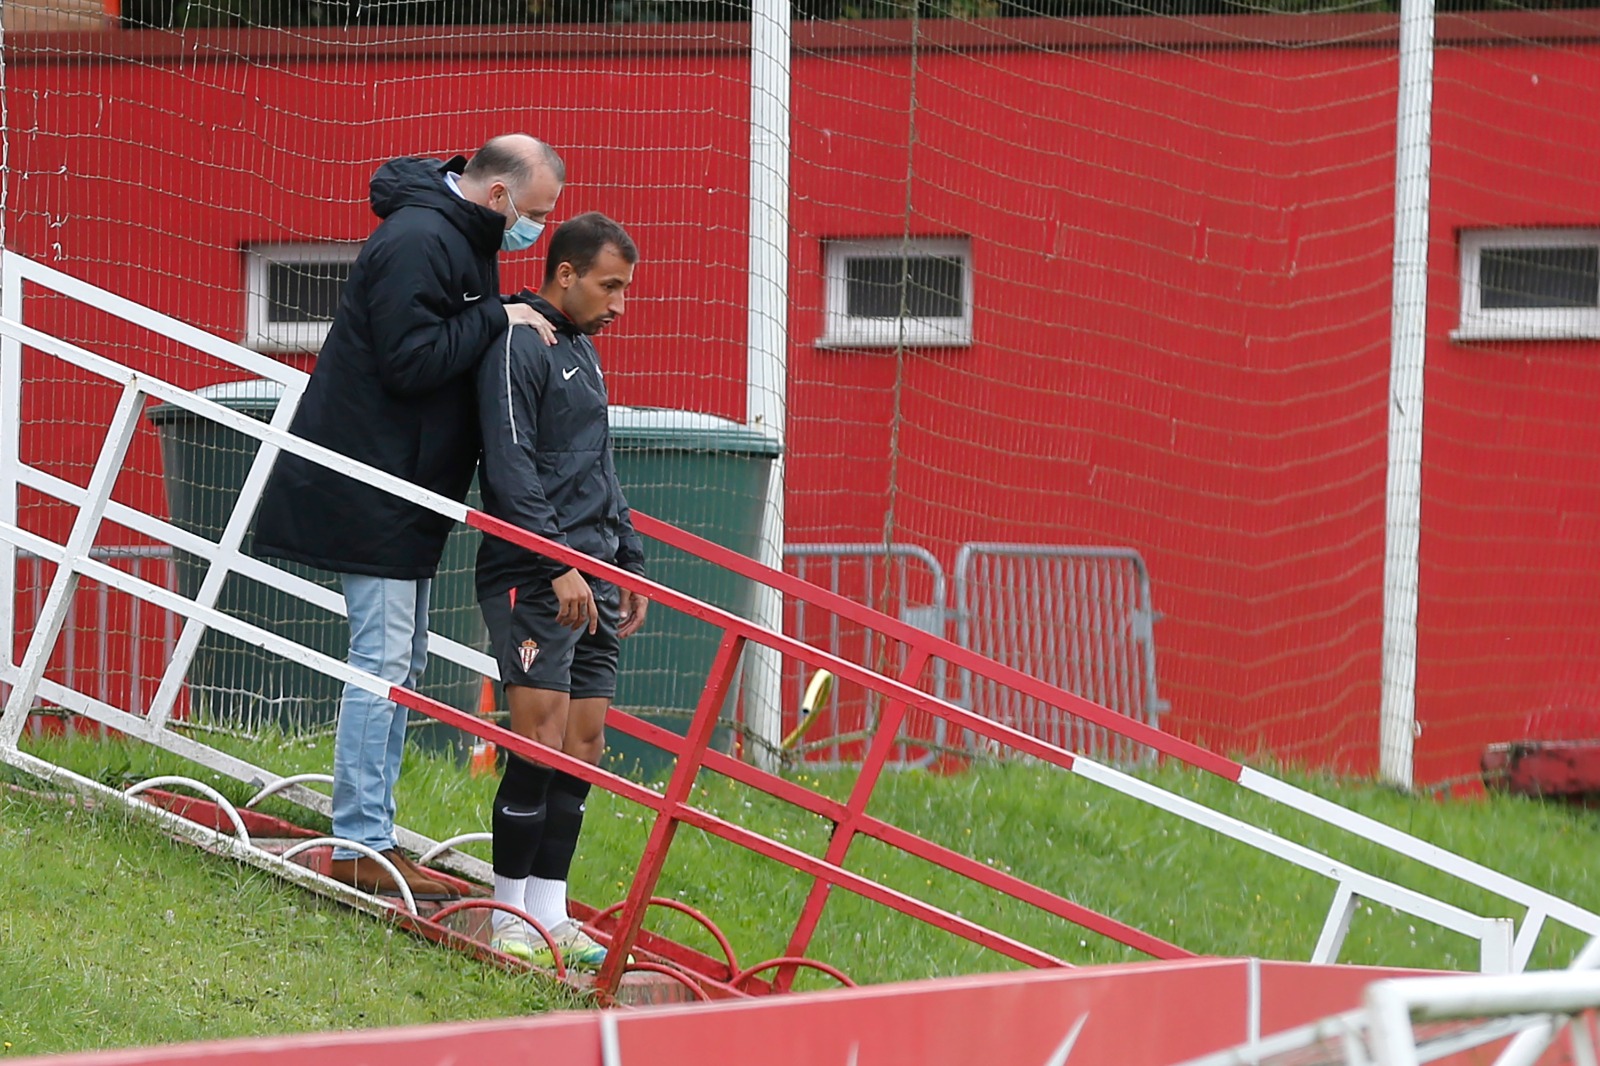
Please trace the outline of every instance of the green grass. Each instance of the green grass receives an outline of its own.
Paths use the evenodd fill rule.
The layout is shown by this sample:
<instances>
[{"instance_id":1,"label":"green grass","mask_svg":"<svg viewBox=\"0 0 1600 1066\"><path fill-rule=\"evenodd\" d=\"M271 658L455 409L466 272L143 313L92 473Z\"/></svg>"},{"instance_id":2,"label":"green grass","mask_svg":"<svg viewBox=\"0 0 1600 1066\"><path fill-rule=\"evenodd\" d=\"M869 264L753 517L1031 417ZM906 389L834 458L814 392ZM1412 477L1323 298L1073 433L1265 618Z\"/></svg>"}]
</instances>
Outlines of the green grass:
<instances>
[{"instance_id":1,"label":"green grass","mask_svg":"<svg viewBox=\"0 0 1600 1066\"><path fill-rule=\"evenodd\" d=\"M579 1004L572 993L538 976L505 973L425 943L378 921L317 898L266 874L173 841L151 824L114 808L88 811L6 790L0 792L0 1047L4 1055L40 1054L202 1039L360 1028L526 1014Z\"/></svg>"},{"instance_id":2,"label":"green grass","mask_svg":"<svg viewBox=\"0 0 1600 1066\"><path fill-rule=\"evenodd\" d=\"M874 798L871 813L1198 953L1308 959L1335 889L1332 882L1069 774L1038 766L988 766L952 777L906 772L885 777ZM1600 887L1588 873L1600 841L1600 825L1592 813L1516 798L1450 802L1408 797L1374 786L1288 773L1296 784L1592 909L1600 910ZM705 911L728 934L744 964L781 954L811 880L698 830L681 827L658 891ZM1017 967L1011 960L836 889L809 952L867 983ZM1144 955L869 840L859 838L847 861L851 869L1079 964L1137 960ZM1171 767L1146 774L1154 782L1373 873L1480 913L1521 917L1520 910L1492 895L1211 777ZM398 800L402 822L437 838L485 828L494 778L472 778L451 759L413 751L403 772ZM620 900L633 876L653 815L614 796L594 795L572 883L576 897L598 906ZM1476 968L1476 944L1419 920L1376 906L1362 907L1340 961L1460 969ZM822 854L830 828L824 821L713 774L705 774L693 794L694 804L812 854ZM79 741L49 745L52 757L111 784L181 768L181 762L142 746ZM327 768L330 741L257 743L252 758L281 772ZM1581 935L1551 926L1541 938L1531 966L1563 966L1582 943ZM651 926L714 953L711 939L681 916L655 910ZM849 794L853 773L801 774L802 781L838 798ZM216 778L209 783L241 801L251 789ZM275 808L315 825L303 812L282 803ZM825 987L826 978L802 978L801 987ZM218 740L219 747L247 748L241 741Z\"/></svg>"}]
</instances>

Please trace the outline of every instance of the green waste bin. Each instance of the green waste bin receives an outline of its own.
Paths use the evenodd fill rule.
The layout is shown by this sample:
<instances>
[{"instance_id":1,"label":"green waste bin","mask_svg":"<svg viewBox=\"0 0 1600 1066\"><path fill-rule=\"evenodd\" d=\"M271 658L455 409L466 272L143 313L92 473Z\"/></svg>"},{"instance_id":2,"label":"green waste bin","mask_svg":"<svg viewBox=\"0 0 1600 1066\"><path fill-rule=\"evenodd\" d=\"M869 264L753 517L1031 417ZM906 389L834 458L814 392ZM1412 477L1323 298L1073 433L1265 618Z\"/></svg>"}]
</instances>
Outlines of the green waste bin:
<instances>
[{"instance_id":1,"label":"green waste bin","mask_svg":"<svg viewBox=\"0 0 1600 1066\"><path fill-rule=\"evenodd\" d=\"M325 674L302 667L222 633L207 629L188 674L191 712L197 720L230 728L256 730L273 727L292 733L328 727L336 718L343 685ZM220 535L257 451L257 440L177 406L162 404L145 412L159 434L169 515L177 527L213 540ZM343 661L349 649L346 620L274 587L234 574L229 574L216 605L226 613ZM473 567L479 534L460 526L450 534L431 594L430 629L471 647L486 648L487 640L474 592ZM431 655L421 686L425 694L467 711L477 710L482 678L466 668ZM273 414L284 390L278 382L257 379L203 387L196 394L266 422ZM175 562L179 592L192 598L210 566L204 559L178 551ZM413 712L412 724L431 723L411 736L429 748L453 747L462 734ZM286 570L338 592L338 578L328 571L278 562ZM247 532L242 549L249 555L252 534Z\"/></svg>"},{"instance_id":2,"label":"green waste bin","mask_svg":"<svg viewBox=\"0 0 1600 1066\"><path fill-rule=\"evenodd\" d=\"M610 423L619 480L632 508L748 556L757 556L770 467L782 450L775 439L762 431L713 415L672 409L611 406ZM720 629L668 608L654 606L642 630L622 644L616 706L683 735L706 682L721 636ZM650 579L744 617L752 615L755 583L649 538L645 544ZM607 736L607 761L612 770L643 780L657 780L669 773L674 761L670 754L613 730ZM722 728L713 743L727 750L730 732ZM731 715L734 691L722 711L725 720Z\"/></svg>"}]
</instances>

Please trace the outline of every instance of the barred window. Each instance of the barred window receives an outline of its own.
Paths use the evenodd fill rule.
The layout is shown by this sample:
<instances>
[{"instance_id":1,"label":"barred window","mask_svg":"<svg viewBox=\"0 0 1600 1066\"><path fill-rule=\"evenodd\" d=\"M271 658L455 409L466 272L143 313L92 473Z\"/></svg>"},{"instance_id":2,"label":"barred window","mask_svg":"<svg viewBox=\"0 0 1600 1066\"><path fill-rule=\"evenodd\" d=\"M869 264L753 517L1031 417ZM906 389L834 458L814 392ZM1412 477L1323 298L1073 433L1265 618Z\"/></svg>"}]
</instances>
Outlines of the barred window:
<instances>
[{"instance_id":1,"label":"barred window","mask_svg":"<svg viewBox=\"0 0 1600 1066\"><path fill-rule=\"evenodd\" d=\"M247 346L264 351L317 352L324 341L360 245L352 243L262 244L246 249Z\"/></svg>"},{"instance_id":2,"label":"barred window","mask_svg":"<svg viewBox=\"0 0 1600 1066\"><path fill-rule=\"evenodd\" d=\"M1600 337L1600 229L1467 230L1461 234L1461 317L1454 339L1579 339Z\"/></svg>"},{"instance_id":3,"label":"barred window","mask_svg":"<svg viewBox=\"0 0 1600 1066\"><path fill-rule=\"evenodd\" d=\"M931 239L859 241L828 241L825 246L826 294L826 327L819 344L824 347L969 346L973 338L971 245L969 239Z\"/></svg>"}]
</instances>

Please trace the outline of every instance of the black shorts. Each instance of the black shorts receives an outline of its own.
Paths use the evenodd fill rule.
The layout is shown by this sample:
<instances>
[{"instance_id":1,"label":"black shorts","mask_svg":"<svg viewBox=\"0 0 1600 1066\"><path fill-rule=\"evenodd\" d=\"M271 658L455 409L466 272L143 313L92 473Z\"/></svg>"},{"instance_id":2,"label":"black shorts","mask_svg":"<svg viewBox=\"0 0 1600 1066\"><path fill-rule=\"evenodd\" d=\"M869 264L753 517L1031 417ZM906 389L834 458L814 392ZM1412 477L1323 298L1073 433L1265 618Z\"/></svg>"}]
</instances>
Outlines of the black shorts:
<instances>
[{"instance_id":1,"label":"black shorts","mask_svg":"<svg viewBox=\"0 0 1600 1066\"><path fill-rule=\"evenodd\" d=\"M503 684L567 692L575 699L610 698L615 694L619 644L617 634L620 592L614 584L588 576L600 617L597 630L592 636L586 627L574 630L556 622L560 604L548 580L533 582L479 602L489 631L491 651L498 662Z\"/></svg>"}]
</instances>

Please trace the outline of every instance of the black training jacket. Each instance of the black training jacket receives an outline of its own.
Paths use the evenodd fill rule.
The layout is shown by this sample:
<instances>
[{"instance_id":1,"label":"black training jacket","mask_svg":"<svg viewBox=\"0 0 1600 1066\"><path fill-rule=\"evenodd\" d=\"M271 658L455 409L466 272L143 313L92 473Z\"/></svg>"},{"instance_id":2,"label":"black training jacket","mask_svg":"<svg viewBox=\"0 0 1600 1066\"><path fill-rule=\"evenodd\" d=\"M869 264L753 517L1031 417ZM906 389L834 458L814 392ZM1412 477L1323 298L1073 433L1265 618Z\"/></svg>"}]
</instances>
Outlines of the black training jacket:
<instances>
[{"instance_id":1,"label":"black training jacket","mask_svg":"<svg viewBox=\"0 0 1600 1066\"><path fill-rule=\"evenodd\" d=\"M644 551L616 475L608 421L608 398L597 354L589 338L544 299L526 291L512 298L533 306L557 327L557 344L547 345L531 327L511 327L493 341L476 374L483 450L479 481L485 510L493 516L637 574L644 574ZM479 599L501 594L517 585L554 579L570 567L487 534L480 545L475 574Z\"/></svg>"},{"instance_id":2,"label":"black training jacket","mask_svg":"<svg viewBox=\"0 0 1600 1066\"><path fill-rule=\"evenodd\" d=\"M492 338L506 330L507 317L499 296L498 256L505 217L461 197L446 184L445 171L460 173L464 159L398 159L381 166L371 181L372 210L383 220L366 242L354 264L291 432L458 501L464 498L476 466L479 440L473 372ZM452 521L376 488L285 453L277 461L257 514L254 552L338 571L401 579L424 579L434 575Z\"/></svg>"}]
</instances>

